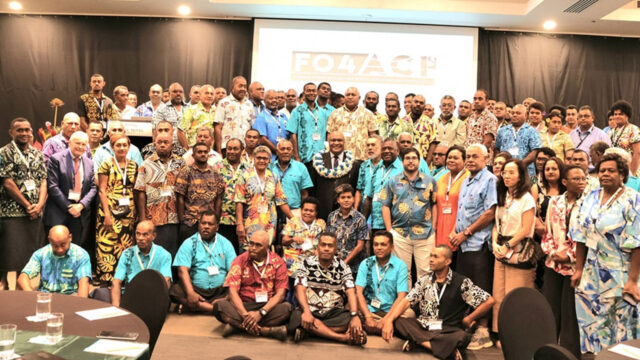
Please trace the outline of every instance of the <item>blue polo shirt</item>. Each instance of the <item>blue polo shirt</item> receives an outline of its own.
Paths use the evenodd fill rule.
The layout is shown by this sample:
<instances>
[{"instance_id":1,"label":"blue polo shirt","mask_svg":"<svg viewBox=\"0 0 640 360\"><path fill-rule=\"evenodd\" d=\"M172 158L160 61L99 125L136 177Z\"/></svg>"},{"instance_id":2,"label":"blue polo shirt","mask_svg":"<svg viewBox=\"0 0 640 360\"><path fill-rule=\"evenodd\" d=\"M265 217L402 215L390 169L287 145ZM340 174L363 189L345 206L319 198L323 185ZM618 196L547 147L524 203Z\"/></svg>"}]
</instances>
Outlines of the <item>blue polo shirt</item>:
<instances>
[{"instance_id":1,"label":"blue polo shirt","mask_svg":"<svg viewBox=\"0 0 640 360\"><path fill-rule=\"evenodd\" d=\"M274 113L266 108L262 112L258 114L252 127L259 132L261 136L265 136L270 141L277 146L279 140L284 139L289 140L290 135L286 128L288 124L288 120L286 115L277 111ZM274 153L271 160L275 160L275 154Z\"/></svg>"},{"instance_id":2,"label":"blue polo shirt","mask_svg":"<svg viewBox=\"0 0 640 360\"><path fill-rule=\"evenodd\" d=\"M271 163L270 168L276 180L281 182L285 194L288 200L288 204L291 209L297 209L301 207L301 190L311 188L314 186L307 169L305 165L298 161L291 159L289 164L283 171L279 165L279 160Z\"/></svg>"},{"instance_id":3,"label":"blue polo shirt","mask_svg":"<svg viewBox=\"0 0 640 360\"><path fill-rule=\"evenodd\" d=\"M373 229L383 229L385 228L382 216L382 203L379 197L379 195L387 181L391 178L403 173L403 166L400 159L396 158L389 166L385 167L383 161L380 161L379 166L376 168L370 181L366 182L364 192L365 196L372 198L371 223Z\"/></svg>"},{"instance_id":4,"label":"blue polo shirt","mask_svg":"<svg viewBox=\"0 0 640 360\"><path fill-rule=\"evenodd\" d=\"M432 175L428 165L424 159L424 158L421 157L420 159L419 172L423 173L430 176Z\"/></svg>"},{"instance_id":5,"label":"blue polo shirt","mask_svg":"<svg viewBox=\"0 0 640 360\"><path fill-rule=\"evenodd\" d=\"M432 177L421 172L418 172L418 176L412 181L408 179L404 173L402 173L388 180L379 195L382 205L390 208L392 223L392 229L396 231L402 236L411 240L421 240L426 239L432 234L432 206L435 202L435 194L436 184Z\"/></svg>"},{"instance_id":6,"label":"blue polo shirt","mask_svg":"<svg viewBox=\"0 0 640 360\"><path fill-rule=\"evenodd\" d=\"M485 211L497 204L497 178L486 167L472 177L471 175L464 179L461 185L458 201L458 206L456 222L456 232L462 232L475 222ZM465 241L460 246L461 252L474 251L480 251L485 242L490 243L493 224L492 222L484 228L474 233Z\"/></svg>"},{"instance_id":7,"label":"blue polo shirt","mask_svg":"<svg viewBox=\"0 0 640 360\"><path fill-rule=\"evenodd\" d=\"M111 147L110 143L108 140L106 143L101 145L96 151L93 156L94 173L97 174L101 164L106 160L115 157L115 153ZM126 158L134 161L138 166L142 166L143 158L138 148L135 145L131 144L130 145Z\"/></svg>"},{"instance_id":8,"label":"blue polo shirt","mask_svg":"<svg viewBox=\"0 0 640 360\"><path fill-rule=\"evenodd\" d=\"M369 257L362 262L359 267L355 284L363 289L363 294L366 300L370 312L375 312L379 310L387 312L390 310L397 297L398 293L404 292L408 292L408 272L406 264L397 257L392 254L389 260L385 266L381 268L378 264L376 256ZM381 304L380 308L376 308L371 305L372 299L378 299Z\"/></svg>"},{"instance_id":9,"label":"blue polo shirt","mask_svg":"<svg viewBox=\"0 0 640 360\"><path fill-rule=\"evenodd\" d=\"M172 259L170 253L160 245L152 244L151 248L148 254L143 254L136 245L123 251L114 274L114 278L121 280L125 284L130 282L137 274L146 269L152 269L157 271L165 277L172 279L171 266Z\"/></svg>"},{"instance_id":10,"label":"blue polo shirt","mask_svg":"<svg viewBox=\"0 0 640 360\"><path fill-rule=\"evenodd\" d=\"M432 176L433 176L435 181L437 182L441 177L449 172L449 170L445 167L447 166L442 166L438 168L434 168L433 171Z\"/></svg>"},{"instance_id":11,"label":"blue polo shirt","mask_svg":"<svg viewBox=\"0 0 640 360\"><path fill-rule=\"evenodd\" d=\"M498 131L495 146L499 151L506 151L516 158L521 160L534 150L542 147L542 142L538 131L531 127L528 123L524 123L516 132L512 124L501 127ZM536 176L534 161L527 168L529 176ZM517 153L514 152L517 147Z\"/></svg>"},{"instance_id":12,"label":"blue polo shirt","mask_svg":"<svg viewBox=\"0 0 640 360\"><path fill-rule=\"evenodd\" d=\"M312 160L313 155L324 150L324 143L326 140L326 126L330 111L320 108L316 105L311 111L305 101L292 111L287 125L286 130L292 134L296 134L298 145L298 152L302 162L306 163ZM313 140L314 133L320 134L318 140Z\"/></svg>"},{"instance_id":13,"label":"blue polo shirt","mask_svg":"<svg viewBox=\"0 0 640 360\"><path fill-rule=\"evenodd\" d=\"M91 278L91 268L90 259L88 253L78 245L71 243L68 252L63 256L56 256L53 252L50 244L43 247L35 251L22 271L31 279L40 274L40 280L39 291L52 293L71 294L77 293L78 289L78 282L81 278L86 277Z\"/></svg>"},{"instance_id":14,"label":"blue polo shirt","mask_svg":"<svg viewBox=\"0 0 640 360\"><path fill-rule=\"evenodd\" d=\"M173 262L173 266L184 266L189 268L189 274L193 285L206 290L210 290L219 287L223 285L227 274L236 255L232 244L223 236L218 233L210 243L203 242L198 232L192 236L186 239L180 247ZM218 266L218 274L210 276L208 270L209 266Z\"/></svg>"}]
</instances>

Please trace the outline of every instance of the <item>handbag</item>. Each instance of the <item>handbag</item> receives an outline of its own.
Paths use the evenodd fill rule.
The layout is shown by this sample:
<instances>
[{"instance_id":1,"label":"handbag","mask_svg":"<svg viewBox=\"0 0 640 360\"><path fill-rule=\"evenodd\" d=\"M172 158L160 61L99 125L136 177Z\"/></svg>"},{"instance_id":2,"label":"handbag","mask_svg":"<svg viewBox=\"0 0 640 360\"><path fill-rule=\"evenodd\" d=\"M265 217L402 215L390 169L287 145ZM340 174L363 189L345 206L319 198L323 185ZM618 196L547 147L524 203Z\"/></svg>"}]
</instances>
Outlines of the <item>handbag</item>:
<instances>
[{"instance_id":1,"label":"handbag","mask_svg":"<svg viewBox=\"0 0 640 360\"><path fill-rule=\"evenodd\" d=\"M541 246L531 237L527 237L522 239L519 244L512 248L514 252L510 258L506 258L496 259L503 263L521 269L528 269L535 268L539 260L541 260L544 256ZM501 245L512 239L510 236L498 235L498 244Z\"/></svg>"},{"instance_id":2,"label":"handbag","mask_svg":"<svg viewBox=\"0 0 640 360\"><path fill-rule=\"evenodd\" d=\"M121 206L119 205L114 207L110 210L115 219L116 218L123 218L127 216L130 212L131 210L129 206Z\"/></svg>"}]
</instances>

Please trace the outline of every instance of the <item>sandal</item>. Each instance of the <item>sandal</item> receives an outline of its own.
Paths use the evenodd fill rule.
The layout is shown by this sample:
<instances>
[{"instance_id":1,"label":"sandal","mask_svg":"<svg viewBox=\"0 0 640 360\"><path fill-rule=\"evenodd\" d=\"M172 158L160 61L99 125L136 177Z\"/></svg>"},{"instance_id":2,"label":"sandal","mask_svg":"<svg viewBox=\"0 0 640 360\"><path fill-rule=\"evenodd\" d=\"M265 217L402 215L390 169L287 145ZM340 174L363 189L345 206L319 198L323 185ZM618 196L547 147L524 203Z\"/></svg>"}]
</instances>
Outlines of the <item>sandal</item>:
<instances>
[{"instance_id":1,"label":"sandal","mask_svg":"<svg viewBox=\"0 0 640 360\"><path fill-rule=\"evenodd\" d=\"M363 330L361 330L359 338L354 339L350 337L349 338L348 344L350 345L354 345L363 346L367 343L367 333Z\"/></svg>"},{"instance_id":2,"label":"sandal","mask_svg":"<svg viewBox=\"0 0 640 360\"><path fill-rule=\"evenodd\" d=\"M306 331L302 328L297 328L294 335L294 341L295 343L299 343L300 342L306 338Z\"/></svg>"},{"instance_id":3,"label":"sandal","mask_svg":"<svg viewBox=\"0 0 640 360\"><path fill-rule=\"evenodd\" d=\"M411 352L413 349L414 345L412 341L408 340L406 340L403 345L401 351L404 352Z\"/></svg>"}]
</instances>

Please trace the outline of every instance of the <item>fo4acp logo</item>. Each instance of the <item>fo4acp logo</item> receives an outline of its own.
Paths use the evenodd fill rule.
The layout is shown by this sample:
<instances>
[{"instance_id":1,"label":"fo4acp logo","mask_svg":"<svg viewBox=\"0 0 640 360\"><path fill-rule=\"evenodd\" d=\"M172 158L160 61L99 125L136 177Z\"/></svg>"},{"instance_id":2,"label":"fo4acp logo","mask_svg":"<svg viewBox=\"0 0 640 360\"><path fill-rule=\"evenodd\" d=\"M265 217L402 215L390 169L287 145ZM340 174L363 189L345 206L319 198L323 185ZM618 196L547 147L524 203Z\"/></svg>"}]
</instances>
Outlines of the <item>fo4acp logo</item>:
<instances>
[{"instance_id":1,"label":"fo4acp logo","mask_svg":"<svg viewBox=\"0 0 640 360\"><path fill-rule=\"evenodd\" d=\"M431 56L388 55L344 53L310 52L293 52L292 57L293 68L292 79L297 80L341 80L407 84L412 83L427 85L434 85L435 72L437 71L437 57Z\"/></svg>"}]
</instances>

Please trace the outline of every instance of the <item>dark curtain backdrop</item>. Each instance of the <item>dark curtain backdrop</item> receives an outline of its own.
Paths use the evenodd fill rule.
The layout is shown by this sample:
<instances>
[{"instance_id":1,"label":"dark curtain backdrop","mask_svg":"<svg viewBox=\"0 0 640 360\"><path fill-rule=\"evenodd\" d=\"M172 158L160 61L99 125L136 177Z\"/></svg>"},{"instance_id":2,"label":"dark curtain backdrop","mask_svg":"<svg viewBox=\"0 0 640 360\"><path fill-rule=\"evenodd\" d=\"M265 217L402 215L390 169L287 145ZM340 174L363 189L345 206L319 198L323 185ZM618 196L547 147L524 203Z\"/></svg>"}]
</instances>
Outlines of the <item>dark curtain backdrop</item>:
<instances>
[{"instance_id":1,"label":"dark curtain backdrop","mask_svg":"<svg viewBox=\"0 0 640 360\"><path fill-rule=\"evenodd\" d=\"M611 105L618 99L626 99L636 107L636 114L640 106L640 39L595 36L555 35L481 30L479 38L478 61L478 85L488 90L492 98L502 100L509 104L520 103L525 98L530 96L545 103L549 107L554 104L592 105L596 115L596 124L601 127L606 126L606 115ZM631 121L638 125L638 117L635 113Z\"/></svg>"},{"instance_id":2,"label":"dark curtain backdrop","mask_svg":"<svg viewBox=\"0 0 640 360\"><path fill-rule=\"evenodd\" d=\"M148 100L148 89L154 82L166 87L173 82L180 82L188 95L190 85L208 83L229 88L234 75L250 76L253 29L252 21L187 20L152 18L43 16L22 16L0 15L0 104L2 127L0 134L0 146L10 140L7 131L11 118L22 116L31 120L35 131L53 118L53 111L48 102L55 97L62 99L66 104L59 110L58 123L66 112L76 111L78 96L87 91L91 73L103 73L107 84L103 92L110 97L115 86L124 85L137 93L140 103Z\"/></svg>"}]
</instances>

